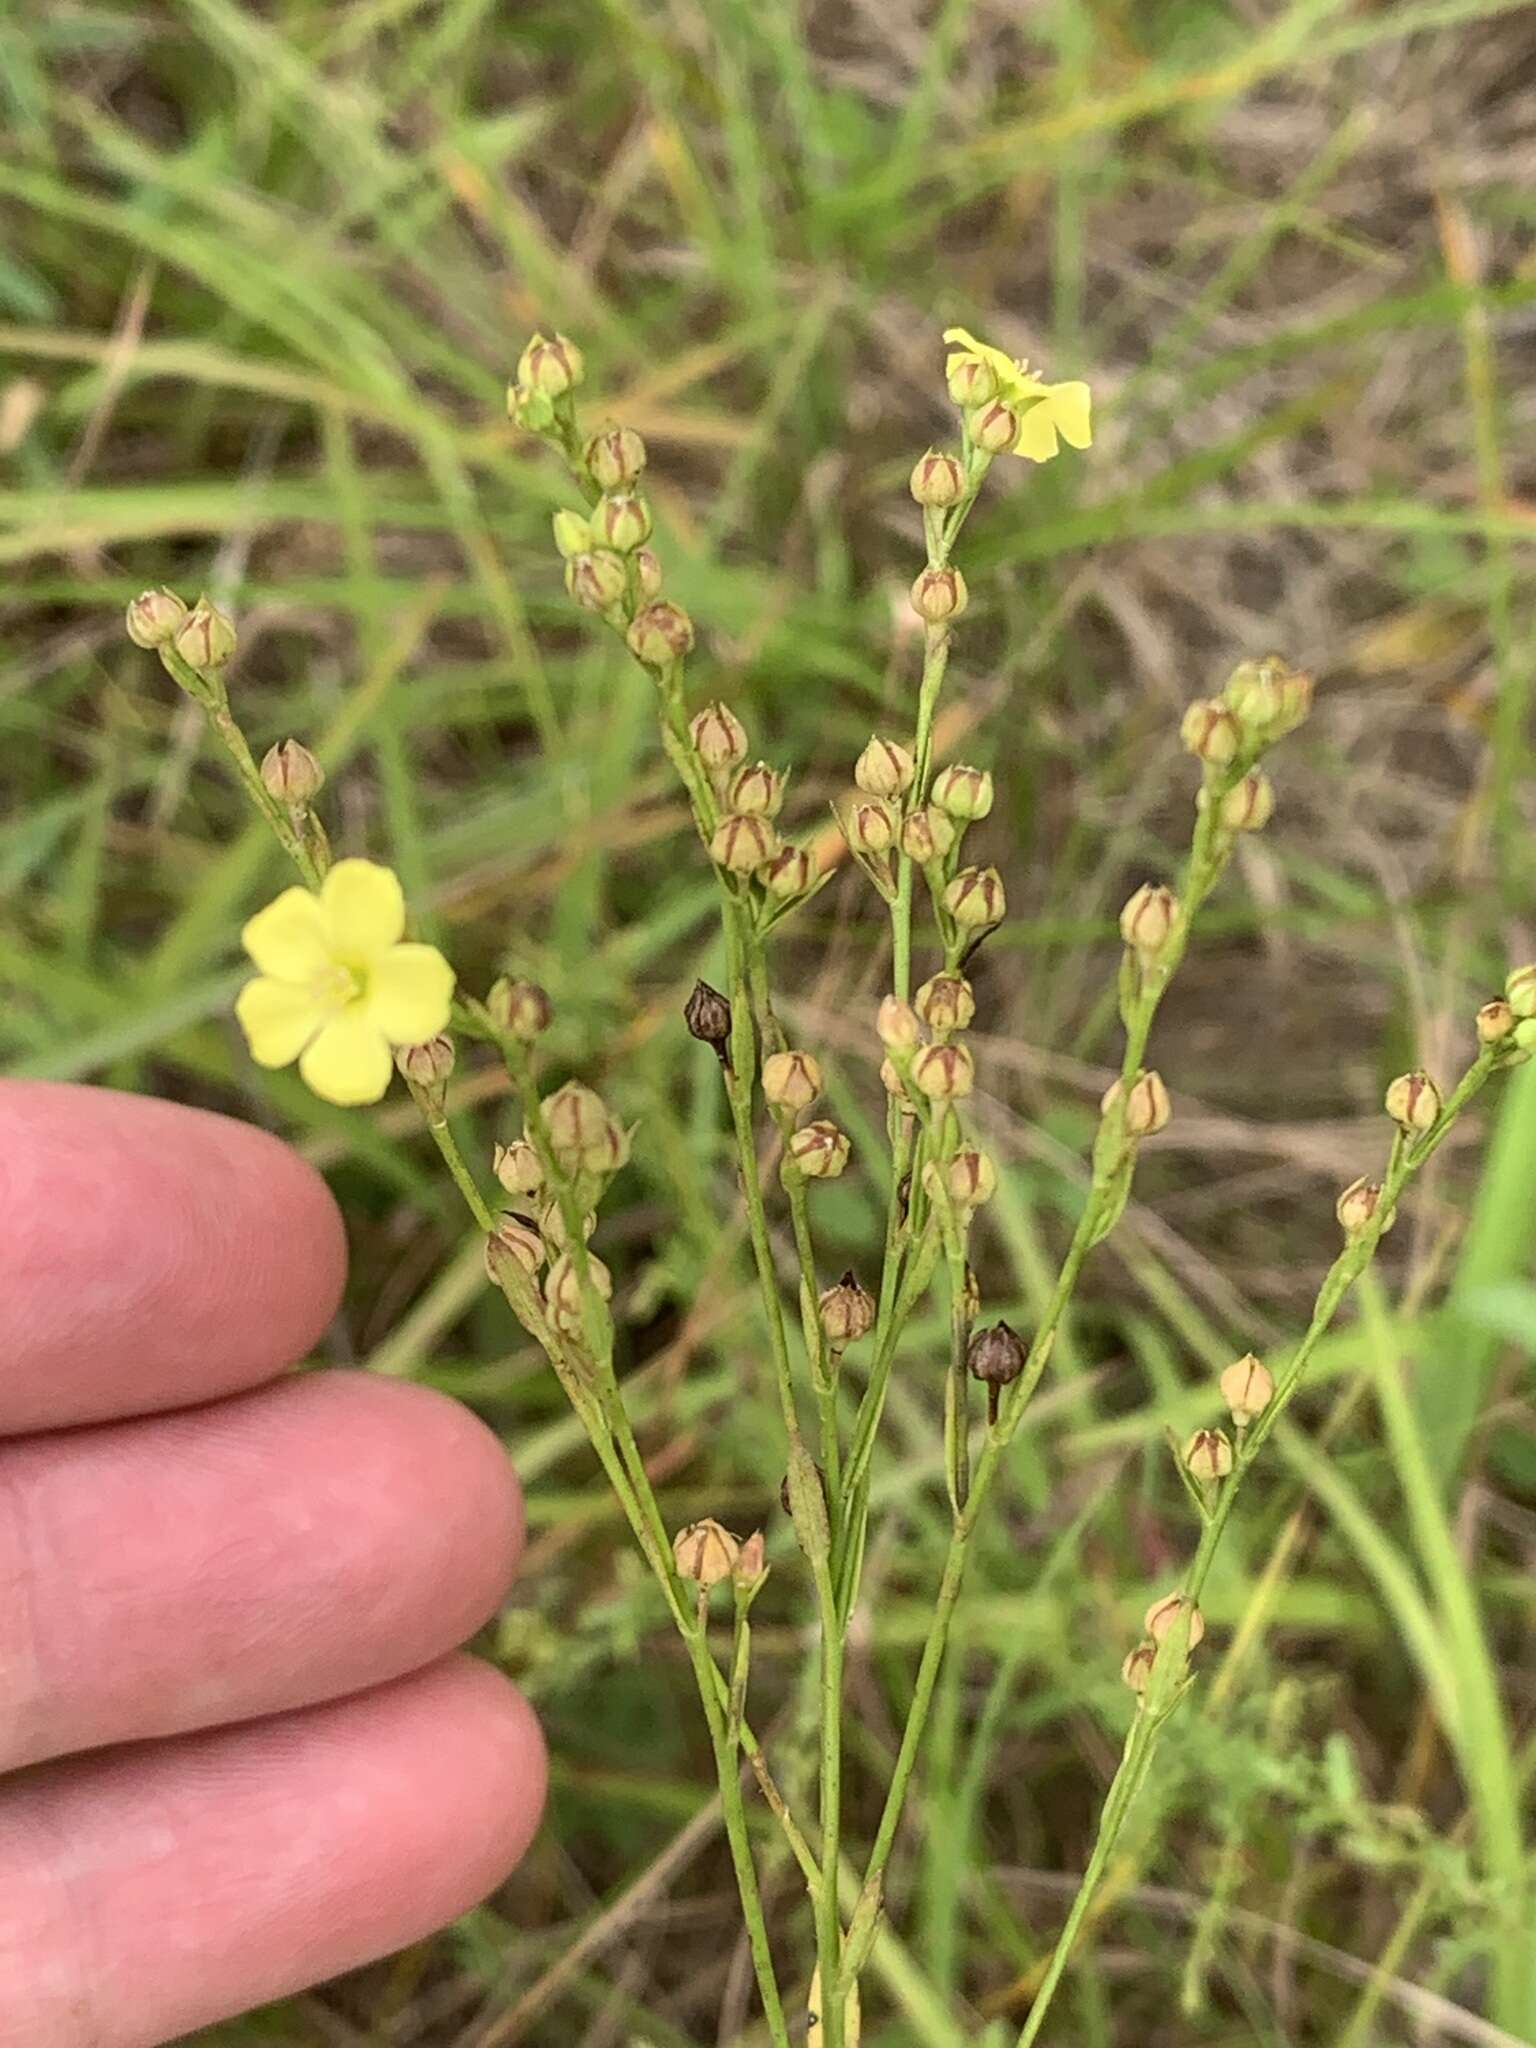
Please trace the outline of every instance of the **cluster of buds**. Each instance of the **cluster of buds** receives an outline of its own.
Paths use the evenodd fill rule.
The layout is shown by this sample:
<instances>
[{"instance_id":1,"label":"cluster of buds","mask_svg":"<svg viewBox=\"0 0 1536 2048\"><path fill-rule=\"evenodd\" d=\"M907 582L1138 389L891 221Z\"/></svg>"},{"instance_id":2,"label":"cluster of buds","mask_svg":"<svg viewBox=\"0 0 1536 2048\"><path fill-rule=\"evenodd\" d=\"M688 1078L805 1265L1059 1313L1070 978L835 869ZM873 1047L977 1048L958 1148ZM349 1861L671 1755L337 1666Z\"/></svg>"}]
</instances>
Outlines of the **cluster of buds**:
<instances>
[{"instance_id":1,"label":"cluster of buds","mask_svg":"<svg viewBox=\"0 0 1536 2048\"><path fill-rule=\"evenodd\" d=\"M1503 1059L1512 1062L1525 1059L1536 1047L1536 962L1514 968L1506 979L1504 999L1484 1006L1478 1015L1478 1032L1481 1043L1498 1045Z\"/></svg>"},{"instance_id":2,"label":"cluster of buds","mask_svg":"<svg viewBox=\"0 0 1536 2048\"><path fill-rule=\"evenodd\" d=\"M1155 1599L1148 1608L1143 1619L1144 1637L1127 1656L1122 1665L1122 1679L1139 1696L1146 1692L1160 1648L1179 1630L1183 1631L1183 1652L1186 1657L1205 1639L1205 1622L1200 1609L1181 1592L1176 1591Z\"/></svg>"},{"instance_id":3,"label":"cluster of buds","mask_svg":"<svg viewBox=\"0 0 1536 2048\"><path fill-rule=\"evenodd\" d=\"M715 700L696 713L689 724L690 746L721 806L721 814L709 840L709 854L717 867L743 885L755 881L771 904L784 908L808 895L816 880L816 867L808 850L782 841L775 822L784 802L785 777L764 761L749 762L747 730L728 705Z\"/></svg>"},{"instance_id":4,"label":"cluster of buds","mask_svg":"<svg viewBox=\"0 0 1536 2048\"><path fill-rule=\"evenodd\" d=\"M673 1540L673 1562L679 1578L699 1588L701 1600L718 1584L729 1581L739 1597L749 1599L759 1590L767 1572L764 1537L760 1531L743 1540L736 1537L714 1518L708 1517L682 1528Z\"/></svg>"},{"instance_id":5,"label":"cluster of buds","mask_svg":"<svg viewBox=\"0 0 1536 2048\"><path fill-rule=\"evenodd\" d=\"M229 662L237 645L236 629L230 617L203 595L190 610L181 598L165 587L144 591L127 606L125 623L128 636L138 647L170 654L203 676L215 674Z\"/></svg>"}]
</instances>

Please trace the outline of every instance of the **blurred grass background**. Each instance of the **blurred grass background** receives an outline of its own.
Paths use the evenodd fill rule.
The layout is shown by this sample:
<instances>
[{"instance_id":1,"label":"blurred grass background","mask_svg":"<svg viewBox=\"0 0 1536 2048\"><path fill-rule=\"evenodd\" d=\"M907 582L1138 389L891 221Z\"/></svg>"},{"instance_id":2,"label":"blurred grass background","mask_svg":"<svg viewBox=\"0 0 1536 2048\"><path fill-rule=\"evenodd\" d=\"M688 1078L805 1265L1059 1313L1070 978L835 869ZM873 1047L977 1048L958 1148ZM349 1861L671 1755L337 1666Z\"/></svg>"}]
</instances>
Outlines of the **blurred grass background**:
<instances>
[{"instance_id":1,"label":"blurred grass background","mask_svg":"<svg viewBox=\"0 0 1536 2048\"><path fill-rule=\"evenodd\" d=\"M868 1991L866 2042L1010 2041L1086 1850L1129 1707L1118 1662L1188 1538L1162 1438L1208 1415L1213 1367L1294 1335L1334 1241L1333 1193L1385 1155L1380 1089L1403 1066L1460 1064L1474 1007L1533 946L1529 694L1536 285L1536 9L1489 0L565 0L13 3L0 22L0 978L3 1069L151 1089L272 1122L325 1166L352 1222L354 1277L329 1355L461 1393L505 1436L530 1496L529 1565L491 1646L537 1700L557 1759L550 1823L506 1893L433 1944L208 2037L232 2044L700 2045L752 2039L750 1982L685 1669L554 1385L495 1299L407 1104L343 1114L249 1067L229 1017L240 919L284 877L156 665L123 641L122 603L149 581L210 592L240 617L235 700L257 747L293 731L322 752L337 845L390 858L472 988L503 966L538 975L556 998L551 1075L580 1067L641 1127L598 1239L618 1278L629 1386L669 1512L788 1532L708 1053L680 1033L680 997L714 962L711 891L656 745L644 678L567 607L547 531L562 481L505 423L501 389L528 329L558 325L587 351L589 411L642 429L670 587L701 624L695 686L733 701L815 825L872 726L901 731L916 668L899 601L917 559L906 469L947 428L938 330L957 318L1097 393L1095 450L991 487L962 553L974 594L952 669L943 747L994 767L1002 794L980 842L1005 871L1014 917L979 965L980 1122L1008 1173L983 1230L985 1304L1027 1325L1078 1199L1090 1116L1115 1054L1113 914L1136 881L1172 872L1191 796L1177 712L1242 655L1277 647L1319 675L1318 713L1277 759L1277 821L1238 861L1153 1048L1177 1104L1121 1230L1097 1257L972 1579ZM1536 1440L1530 1398L1536 1089L1529 1068L1439 1162L1235 1530L1211 1589L1212 1646L1050 2035L1085 2045L1536 2040L1530 1789L1536 1716ZM853 1676L856 1816L889 1764L944 1536L933 1325L916 1328L897 1381ZM884 973L873 899L842 877L779 955L790 1017L819 1051L866 1165L819 1201L826 1268L871 1266L882 1204L870 1013ZM764 1597L755 1684L787 1777L803 1772L806 1657L790 1569ZM481 1161L506 1122L499 1081L469 1061L457 1096L461 1135ZM778 1939L804 1941L796 1881L764 1838Z\"/></svg>"}]
</instances>

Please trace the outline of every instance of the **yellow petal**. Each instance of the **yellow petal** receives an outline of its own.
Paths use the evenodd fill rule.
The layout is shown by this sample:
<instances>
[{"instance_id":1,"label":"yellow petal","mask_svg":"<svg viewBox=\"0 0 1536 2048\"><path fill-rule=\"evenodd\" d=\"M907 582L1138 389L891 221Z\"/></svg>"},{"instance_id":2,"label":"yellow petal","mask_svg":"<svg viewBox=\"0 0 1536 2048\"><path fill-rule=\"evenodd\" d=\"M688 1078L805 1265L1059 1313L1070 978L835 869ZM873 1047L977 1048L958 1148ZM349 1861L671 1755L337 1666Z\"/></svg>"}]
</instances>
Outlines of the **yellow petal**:
<instances>
[{"instance_id":1,"label":"yellow petal","mask_svg":"<svg viewBox=\"0 0 1536 2048\"><path fill-rule=\"evenodd\" d=\"M412 943L395 945L369 965L365 1008L372 1023L393 1045L413 1045L432 1038L447 1026L455 972L435 946Z\"/></svg>"},{"instance_id":2,"label":"yellow petal","mask_svg":"<svg viewBox=\"0 0 1536 2048\"><path fill-rule=\"evenodd\" d=\"M392 870L364 859L348 858L333 866L321 884L320 901L330 927L334 954L366 961L383 952L402 938L406 912L401 885Z\"/></svg>"},{"instance_id":3,"label":"yellow petal","mask_svg":"<svg viewBox=\"0 0 1536 2048\"><path fill-rule=\"evenodd\" d=\"M253 1058L261 1066L278 1069L291 1063L324 1023L326 1013L304 986L260 976L242 987L234 1008Z\"/></svg>"},{"instance_id":4,"label":"yellow petal","mask_svg":"<svg viewBox=\"0 0 1536 2048\"><path fill-rule=\"evenodd\" d=\"M1046 387L1054 419L1063 438L1074 448L1085 449L1092 443L1090 388L1086 382L1072 381Z\"/></svg>"},{"instance_id":5,"label":"yellow petal","mask_svg":"<svg viewBox=\"0 0 1536 2048\"><path fill-rule=\"evenodd\" d=\"M317 898L297 885L286 890L245 924L241 936L242 945L263 974L294 982L309 980L330 964L332 957L328 922Z\"/></svg>"},{"instance_id":6,"label":"yellow petal","mask_svg":"<svg viewBox=\"0 0 1536 2048\"><path fill-rule=\"evenodd\" d=\"M1021 412L1018 434L1013 447L1013 453L1036 462L1043 462L1055 456L1060 448L1050 403L1044 397Z\"/></svg>"},{"instance_id":7,"label":"yellow petal","mask_svg":"<svg viewBox=\"0 0 1536 2048\"><path fill-rule=\"evenodd\" d=\"M320 1097L337 1105L352 1106L376 1102L384 1095L394 1068L389 1045L363 1004L353 1004L327 1022L300 1058L300 1072L307 1085Z\"/></svg>"}]
</instances>

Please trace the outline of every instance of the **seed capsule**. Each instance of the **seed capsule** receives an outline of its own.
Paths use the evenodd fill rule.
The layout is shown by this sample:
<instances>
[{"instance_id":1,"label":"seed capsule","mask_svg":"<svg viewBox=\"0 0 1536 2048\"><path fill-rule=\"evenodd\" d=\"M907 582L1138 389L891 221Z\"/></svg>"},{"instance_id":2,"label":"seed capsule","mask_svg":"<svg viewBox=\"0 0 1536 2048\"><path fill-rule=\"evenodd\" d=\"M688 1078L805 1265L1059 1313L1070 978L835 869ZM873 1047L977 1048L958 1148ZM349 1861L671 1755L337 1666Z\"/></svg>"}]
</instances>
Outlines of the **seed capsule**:
<instances>
[{"instance_id":1,"label":"seed capsule","mask_svg":"<svg viewBox=\"0 0 1536 2048\"><path fill-rule=\"evenodd\" d=\"M1523 1021L1536 1015L1536 963L1514 968L1506 979L1505 997L1516 1019Z\"/></svg>"},{"instance_id":2,"label":"seed capsule","mask_svg":"<svg viewBox=\"0 0 1536 2048\"><path fill-rule=\"evenodd\" d=\"M635 550L631 559L635 575L636 588L642 604L649 604L658 598L663 586L663 573L660 559L650 547L643 546Z\"/></svg>"},{"instance_id":3,"label":"seed capsule","mask_svg":"<svg viewBox=\"0 0 1536 2048\"><path fill-rule=\"evenodd\" d=\"M626 640L631 652L645 665L660 669L669 668L685 657L695 644L694 628L688 614L671 601L661 600L647 605L635 615L626 635Z\"/></svg>"},{"instance_id":4,"label":"seed capsule","mask_svg":"<svg viewBox=\"0 0 1536 2048\"><path fill-rule=\"evenodd\" d=\"M453 1040L445 1032L423 1042L397 1048L394 1056L397 1069L407 1080L423 1090L440 1090L453 1074L456 1058Z\"/></svg>"},{"instance_id":5,"label":"seed capsule","mask_svg":"<svg viewBox=\"0 0 1536 2048\"><path fill-rule=\"evenodd\" d=\"M1388 1087L1385 1097L1386 1114L1409 1136L1421 1136L1433 1128L1441 1115L1442 1101L1439 1089L1427 1074L1419 1071L1398 1076Z\"/></svg>"},{"instance_id":6,"label":"seed capsule","mask_svg":"<svg viewBox=\"0 0 1536 2048\"><path fill-rule=\"evenodd\" d=\"M892 812L887 804L875 798L868 798L852 806L847 814L846 835L852 851L874 858L886 854L894 844L895 830Z\"/></svg>"},{"instance_id":7,"label":"seed capsule","mask_svg":"<svg viewBox=\"0 0 1536 2048\"><path fill-rule=\"evenodd\" d=\"M796 1050L784 1050L772 1054L763 1062L762 1085L765 1098L774 1105L796 1113L808 1108L822 1092L822 1078L818 1062L808 1053Z\"/></svg>"},{"instance_id":8,"label":"seed capsule","mask_svg":"<svg viewBox=\"0 0 1536 2048\"><path fill-rule=\"evenodd\" d=\"M947 1043L924 1047L913 1059L910 1072L914 1086L931 1100L942 1101L970 1096L974 1086L974 1061L968 1048L961 1044Z\"/></svg>"},{"instance_id":9,"label":"seed capsule","mask_svg":"<svg viewBox=\"0 0 1536 2048\"><path fill-rule=\"evenodd\" d=\"M552 1004L546 991L535 982L502 976L495 981L488 992L485 1008L493 1023L511 1035L525 1041L533 1041L547 1029L552 1019Z\"/></svg>"},{"instance_id":10,"label":"seed capsule","mask_svg":"<svg viewBox=\"0 0 1536 2048\"><path fill-rule=\"evenodd\" d=\"M819 1120L802 1127L791 1136L787 1148L789 1156L808 1179L837 1178L844 1171L851 1153L848 1137L831 1121Z\"/></svg>"},{"instance_id":11,"label":"seed capsule","mask_svg":"<svg viewBox=\"0 0 1536 2048\"><path fill-rule=\"evenodd\" d=\"M918 576L911 587L910 600L914 610L926 623L937 624L959 615L968 604L968 593L964 579L958 568L946 566L941 568L927 567Z\"/></svg>"},{"instance_id":12,"label":"seed capsule","mask_svg":"<svg viewBox=\"0 0 1536 2048\"><path fill-rule=\"evenodd\" d=\"M1151 964L1159 958L1175 926L1179 907L1173 892L1165 886L1146 883L1136 890L1123 907L1119 921L1121 934L1125 944L1136 952L1144 964Z\"/></svg>"},{"instance_id":13,"label":"seed capsule","mask_svg":"<svg viewBox=\"0 0 1536 2048\"><path fill-rule=\"evenodd\" d=\"M995 1192L997 1184L996 1169L988 1155L973 1148L958 1151L948 1165L946 1178L950 1196L960 1207L973 1209L988 1203Z\"/></svg>"},{"instance_id":14,"label":"seed capsule","mask_svg":"<svg viewBox=\"0 0 1536 2048\"><path fill-rule=\"evenodd\" d=\"M960 870L946 886L943 896L944 905L957 926L964 930L982 930L999 924L1006 914L1006 897L1001 879L994 867L972 868Z\"/></svg>"},{"instance_id":15,"label":"seed capsule","mask_svg":"<svg viewBox=\"0 0 1536 2048\"><path fill-rule=\"evenodd\" d=\"M565 1318L579 1318L582 1310L583 1281L574 1257L569 1251L562 1251L550 1266L544 1282L545 1298L550 1308ZM611 1299L613 1288L612 1275L602 1260L589 1253L586 1259L586 1284L603 1302Z\"/></svg>"},{"instance_id":16,"label":"seed capsule","mask_svg":"<svg viewBox=\"0 0 1536 2048\"><path fill-rule=\"evenodd\" d=\"M759 815L731 813L721 819L711 838L709 850L712 860L726 871L741 875L750 875L770 861L779 850L778 835L771 821Z\"/></svg>"},{"instance_id":17,"label":"seed capsule","mask_svg":"<svg viewBox=\"0 0 1536 2048\"><path fill-rule=\"evenodd\" d=\"M698 712L691 722L689 730L691 742L702 764L712 772L724 771L744 759L748 743L746 731L737 717L723 702L715 701Z\"/></svg>"},{"instance_id":18,"label":"seed capsule","mask_svg":"<svg viewBox=\"0 0 1536 2048\"><path fill-rule=\"evenodd\" d=\"M647 458L645 445L640 434L628 427L609 425L588 439L584 452L584 460L588 473L602 492L609 493L622 491L635 482L644 470Z\"/></svg>"},{"instance_id":19,"label":"seed capsule","mask_svg":"<svg viewBox=\"0 0 1536 2048\"><path fill-rule=\"evenodd\" d=\"M1220 1392L1230 1411L1234 1425L1240 1429L1248 1426L1267 1408L1274 1395L1274 1382L1269 1370L1250 1352L1226 1367L1219 1378Z\"/></svg>"},{"instance_id":20,"label":"seed capsule","mask_svg":"<svg viewBox=\"0 0 1536 2048\"><path fill-rule=\"evenodd\" d=\"M539 1229L547 1245L558 1251L564 1251L569 1244L570 1234L560 1202L552 1198L544 1204L539 1215ZM589 1242L596 1228L597 1218L595 1211L586 1211L578 1215L578 1225L583 1243Z\"/></svg>"},{"instance_id":21,"label":"seed capsule","mask_svg":"<svg viewBox=\"0 0 1536 2048\"><path fill-rule=\"evenodd\" d=\"M914 465L910 480L911 495L918 504L925 507L946 508L956 503L965 493L965 475L962 465L952 453L930 449Z\"/></svg>"},{"instance_id":22,"label":"seed capsule","mask_svg":"<svg viewBox=\"0 0 1536 2048\"><path fill-rule=\"evenodd\" d=\"M542 1105L552 1151L567 1172L586 1171L601 1176L618 1170L628 1157L628 1139L597 1093L579 1082L569 1081L547 1098Z\"/></svg>"},{"instance_id":23,"label":"seed capsule","mask_svg":"<svg viewBox=\"0 0 1536 2048\"><path fill-rule=\"evenodd\" d=\"M911 785L915 772L913 756L907 748L892 740L874 736L869 740L855 764L854 779L859 789L872 797L890 799L902 796Z\"/></svg>"},{"instance_id":24,"label":"seed capsule","mask_svg":"<svg viewBox=\"0 0 1536 2048\"><path fill-rule=\"evenodd\" d=\"M1186 1442L1182 1455L1185 1467L1192 1477L1201 1483L1212 1483L1228 1476L1233 1468L1232 1447L1224 1432L1216 1429L1204 1428L1194 1432Z\"/></svg>"},{"instance_id":25,"label":"seed capsule","mask_svg":"<svg viewBox=\"0 0 1536 2048\"><path fill-rule=\"evenodd\" d=\"M1185 1599L1182 1594L1175 1592L1154 1601L1145 1613L1144 1628L1155 1644L1162 1644L1185 1613L1189 1616L1187 1647L1191 1651L1204 1639L1205 1625L1201 1611Z\"/></svg>"},{"instance_id":26,"label":"seed capsule","mask_svg":"<svg viewBox=\"0 0 1536 2048\"><path fill-rule=\"evenodd\" d=\"M828 1288L819 1295L818 1310L822 1328L830 1343L839 1349L860 1339L872 1329L876 1320L877 1306L873 1297L858 1281L850 1268L834 1286Z\"/></svg>"},{"instance_id":27,"label":"seed capsule","mask_svg":"<svg viewBox=\"0 0 1536 2048\"><path fill-rule=\"evenodd\" d=\"M1142 1642L1132 1649L1123 1662L1121 1672L1123 1680L1138 1696L1145 1693L1151 1677L1157 1654L1156 1645L1150 1642Z\"/></svg>"},{"instance_id":28,"label":"seed capsule","mask_svg":"<svg viewBox=\"0 0 1536 2048\"><path fill-rule=\"evenodd\" d=\"M496 1179L507 1192L516 1195L530 1196L537 1193L544 1185L544 1172L536 1150L526 1139L520 1138L507 1145L496 1144L493 1151L493 1169Z\"/></svg>"},{"instance_id":29,"label":"seed capsule","mask_svg":"<svg viewBox=\"0 0 1536 2048\"><path fill-rule=\"evenodd\" d=\"M972 439L976 445L988 453L995 454L1005 452L1013 447L1018 437L1019 420L1012 408L998 398L978 410L971 424Z\"/></svg>"},{"instance_id":30,"label":"seed capsule","mask_svg":"<svg viewBox=\"0 0 1536 2048\"><path fill-rule=\"evenodd\" d=\"M167 588L145 590L128 605L126 615L126 632L134 644L145 650L157 649L172 640L188 615L188 608L184 601Z\"/></svg>"},{"instance_id":31,"label":"seed capsule","mask_svg":"<svg viewBox=\"0 0 1536 2048\"><path fill-rule=\"evenodd\" d=\"M1027 1357L1025 1346L1007 1322L1002 1320L971 1337L966 1360L969 1373L988 1387L988 1424L995 1424L999 1414L1001 1390L1018 1378L1025 1368Z\"/></svg>"},{"instance_id":32,"label":"seed capsule","mask_svg":"<svg viewBox=\"0 0 1536 2048\"><path fill-rule=\"evenodd\" d=\"M722 1059L726 1058L732 1026L732 1014L729 1001L723 994L702 980L698 980L684 1008L684 1019L687 1029L694 1038L712 1047Z\"/></svg>"},{"instance_id":33,"label":"seed capsule","mask_svg":"<svg viewBox=\"0 0 1536 2048\"><path fill-rule=\"evenodd\" d=\"M990 814L994 799L993 779L988 771L964 764L954 764L943 769L935 779L932 791L933 802L952 819L965 823L978 821Z\"/></svg>"},{"instance_id":34,"label":"seed capsule","mask_svg":"<svg viewBox=\"0 0 1536 2048\"><path fill-rule=\"evenodd\" d=\"M968 352L952 354L946 368L947 389L954 403L967 411L987 403L996 396L997 380L994 368L982 358Z\"/></svg>"},{"instance_id":35,"label":"seed capsule","mask_svg":"<svg viewBox=\"0 0 1536 2048\"><path fill-rule=\"evenodd\" d=\"M730 1577L738 1562L741 1549L740 1541L713 1518L706 1518L681 1529L673 1541L674 1562L680 1577L697 1584L706 1590Z\"/></svg>"},{"instance_id":36,"label":"seed capsule","mask_svg":"<svg viewBox=\"0 0 1536 2048\"><path fill-rule=\"evenodd\" d=\"M960 975L938 974L922 984L916 993L915 1004L918 1014L934 1033L944 1035L968 1028L975 1015L974 994L970 983Z\"/></svg>"}]
</instances>

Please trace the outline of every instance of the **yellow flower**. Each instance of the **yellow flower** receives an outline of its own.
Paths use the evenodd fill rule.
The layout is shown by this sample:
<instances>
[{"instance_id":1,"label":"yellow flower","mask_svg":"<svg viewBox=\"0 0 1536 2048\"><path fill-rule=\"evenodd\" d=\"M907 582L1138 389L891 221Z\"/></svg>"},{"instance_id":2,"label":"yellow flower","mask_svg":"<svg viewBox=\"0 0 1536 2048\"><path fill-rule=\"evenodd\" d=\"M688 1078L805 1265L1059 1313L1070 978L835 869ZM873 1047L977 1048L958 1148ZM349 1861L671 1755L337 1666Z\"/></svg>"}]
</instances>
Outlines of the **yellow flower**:
<instances>
[{"instance_id":1,"label":"yellow flower","mask_svg":"<svg viewBox=\"0 0 1536 2048\"><path fill-rule=\"evenodd\" d=\"M959 345L946 359L946 375L968 356L984 361L996 376L999 398L1019 413L1020 423L1012 453L1036 462L1048 461L1059 452L1058 435L1079 450L1092 445L1090 387L1080 380L1047 385L1029 371L1027 363L1011 358L1000 350L978 340L961 326L944 330L944 341Z\"/></svg>"},{"instance_id":2,"label":"yellow flower","mask_svg":"<svg viewBox=\"0 0 1536 2048\"><path fill-rule=\"evenodd\" d=\"M260 973L241 990L235 1008L253 1057L261 1065L276 1069L298 1059L303 1079L316 1094L336 1104L355 1105L379 1101L390 1083L393 1046L418 1044L440 1033L448 1023L454 973L436 947L402 941L406 913L400 884L393 871L364 859L341 860L328 872L317 895L297 886L287 889L245 925L241 941Z\"/></svg>"}]
</instances>

